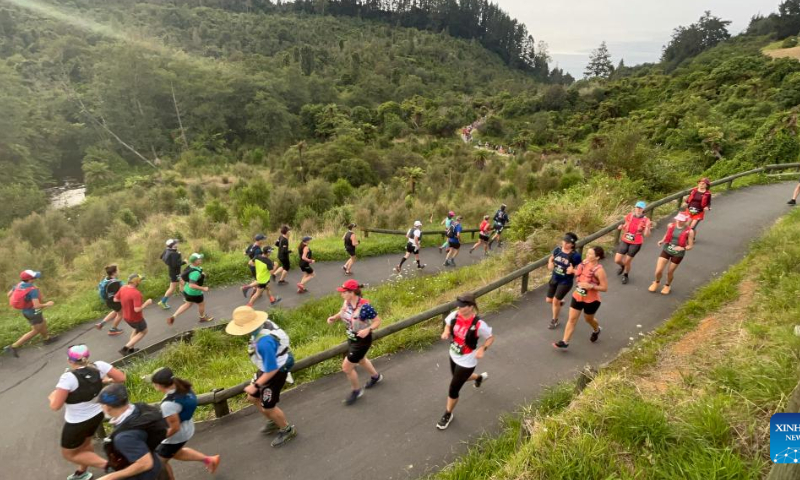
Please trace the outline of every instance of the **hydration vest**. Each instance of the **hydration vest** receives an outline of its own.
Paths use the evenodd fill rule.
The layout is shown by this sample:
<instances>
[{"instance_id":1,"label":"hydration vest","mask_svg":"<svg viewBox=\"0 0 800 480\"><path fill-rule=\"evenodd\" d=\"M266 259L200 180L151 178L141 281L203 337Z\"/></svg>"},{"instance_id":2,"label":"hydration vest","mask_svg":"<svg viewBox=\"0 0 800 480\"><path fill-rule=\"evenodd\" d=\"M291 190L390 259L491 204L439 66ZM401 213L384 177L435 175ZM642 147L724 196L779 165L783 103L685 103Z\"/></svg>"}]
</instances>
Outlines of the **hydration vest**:
<instances>
[{"instance_id":1,"label":"hydration vest","mask_svg":"<svg viewBox=\"0 0 800 480\"><path fill-rule=\"evenodd\" d=\"M182 394L175 392L168 394L162 399L161 403L168 401L178 403L182 408L178 415L181 422L184 422L192 419L198 405L198 401L194 392L190 391L189 392Z\"/></svg>"},{"instance_id":2,"label":"hydration vest","mask_svg":"<svg viewBox=\"0 0 800 480\"><path fill-rule=\"evenodd\" d=\"M687 224L683 231L679 237L678 246L683 247L687 247L689 235L692 230ZM676 228L675 223L670 223L667 230L663 242L667 243L671 243L673 236L675 228Z\"/></svg>"},{"instance_id":3,"label":"hydration vest","mask_svg":"<svg viewBox=\"0 0 800 480\"><path fill-rule=\"evenodd\" d=\"M113 299L115 295L119 290L122 285L120 280L112 278L106 277L98 285L98 294L101 300L105 301L108 300Z\"/></svg>"},{"instance_id":4,"label":"hydration vest","mask_svg":"<svg viewBox=\"0 0 800 480\"><path fill-rule=\"evenodd\" d=\"M639 217L635 217L631 212L625 217L625 221L628 226L625 232L625 240L632 242L636 240L636 235L642 235L647 225L648 221L646 216ZM634 238L629 238L631 234Z\"/></svg>"},{"instance_id":5,"label":"hydration vest","mask_svg":"<svg viewBox=\"0 0 800 480\"><path fill-rule=\"evenodd\" d=\"M14 289L10 298L9 299L9 305L13 308L19 310L30 309L34 309L34 307L32 299L27 298L27 295L37 287L33 285L22 289L21 285L25 282L20 282Z\"/></svg>"},{"instance_id":6,"label":"hydration vest","mask_svg":"<svg viewBox=\"0 0 800 480\"><path fill-rule=\"evenodd\" d=\"M136 430L144 430L147 434L146 442L151 454L166 437L168 426L166 420L164 419L160 408L143 403L136 403L134 412L121 424L114 429L110 436L104 439L104 449L107 456L110 467L117 471L126 468L132 464L114 447L114 440L116 436L125 431Z\"/></svg>"},{"instance_id":7,"label":"hydration vest","mask_svg":"<svg viewBox=\"0 0 800 480\"><path fill-rule=\"evenodd\" d=\"M700 201L701 203L701 211L705 209L710 203L711 193L708 189L707 191L702 193L702 197ZM697 187L691 190L687 199L687 205L691 204L694 199L696 194L699 193Z\"/></svg>"},{"instance_id":8,"label":"hydration vest","mask_svg":"<svg viewBox=\"0 0 800 480\"><path fill-rule=\"evenodd\" d=\"M191 282L189 276L193 271L197 271L201 274L199 279L194 283L199 286L203 286L205 278L205 273L200 268L192 266L188 266L181 274L181 278L182 278L184 282L189 283Z\"/></svg>"},{"instance_id":9,"label":"hydration vest","mask_svg":"<svg viewBox=\"0 0 800 480\"><path fill-rule=\"evenodd\" d=\"M94 399L99 394L103 387L102 379L99 370L93 366L87 366L71 371L76 378L79 386L73 391L68 393L65 404L76 404L88 402Z\"/></svg>"},{"instance_id":10,"label":"hydration vest","mask_svg":"<svg viewBox=\"0 0 800 480\"><path fill-rule=\"evenodd\" d=\"M599 285L599 282L596 276L596 272L602 267L599 262L589 271L589 283L595 285ZM575 276L578 283L586 283L582 282L582 278L585 268L586 263L581 263L577 268L575 272ZM586 297L588 295L588 291L580 287L576 287L575 291L582 297Z\"/></svg>"},{"instance_id":11,"label":"hydration vest","mask_svg":"<svg viewBox=\"0 0 800 480\"><path fill-rule=\"evenodd\" d=\"M470 353L477 348L478 340L478 324L481 320L480 316L476 314L473 318L471 323L467 330L465 335L456 335L456 327L458 324L459 314L456 314L450 323L451 331L451 349L455 349L460 354L465 355Z\"/></svg>"},{"instance_id":12,"label":"hydration vest","mask_svg":"<svg viewBox=\"0 0 800 480\"><path fill-rule=\"evenodd\" d=\"M276 355L276 362L279 368L284 366L290 356L290 340L287 333L271 321L267 320L259 331L251 340L248 346L248 354L253 364L261 371L264 365L263 359L259 353L257 348L257 344L259 340L267 336L271 336L279 345Z\"/></svg>"}]
</instances>

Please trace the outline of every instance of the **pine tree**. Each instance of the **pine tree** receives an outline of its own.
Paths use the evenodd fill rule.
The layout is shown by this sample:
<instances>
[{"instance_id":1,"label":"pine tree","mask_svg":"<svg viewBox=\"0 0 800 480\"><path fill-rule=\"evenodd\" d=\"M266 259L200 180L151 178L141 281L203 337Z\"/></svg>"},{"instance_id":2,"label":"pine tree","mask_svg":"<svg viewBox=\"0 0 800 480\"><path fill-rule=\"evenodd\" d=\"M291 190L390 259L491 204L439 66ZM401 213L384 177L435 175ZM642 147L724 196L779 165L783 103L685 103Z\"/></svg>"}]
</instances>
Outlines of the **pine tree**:
<instances>
[{"instance_id":1,"label":"pine tree","mask_svg":"<svg viewBox=\"0 0 800 480\"><path fill-rule=\"evenodd\" d=\"M613 63L611 61L611 55L608 50L606 42L604 40L598 48L593 51L588 64L583 75L587 78L608 78L613 73L614 69Z\"/></svg>"}]
</instances>

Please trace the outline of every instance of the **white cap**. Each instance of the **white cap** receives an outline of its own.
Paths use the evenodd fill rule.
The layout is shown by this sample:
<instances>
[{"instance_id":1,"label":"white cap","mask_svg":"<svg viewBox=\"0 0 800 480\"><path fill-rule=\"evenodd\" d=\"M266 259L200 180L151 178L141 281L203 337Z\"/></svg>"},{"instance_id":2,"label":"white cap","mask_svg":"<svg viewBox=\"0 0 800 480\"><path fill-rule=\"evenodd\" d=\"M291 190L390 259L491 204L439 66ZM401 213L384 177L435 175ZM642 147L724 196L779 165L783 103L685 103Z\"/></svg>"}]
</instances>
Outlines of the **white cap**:
<instances>
[{"instance_id":1,"label":"white cap","mask_svg":"<svg viewBox=\"0 0 800 480\"><path fill-rule=\"evenodd\" d=\"M179 242L175 239L168 239L165 243L167 247L169 247Z\"/></svg>"},{"instance_id":2,"label":"white cap","mask_svg":"<svg viewBox=\"0 0 800 480\"><path fill-rule=\"evenodd\" d=\"M418 220L414 222L414 226L417 227L421 226L423 225L421 221Z\"/></svg>"}]
</instances>

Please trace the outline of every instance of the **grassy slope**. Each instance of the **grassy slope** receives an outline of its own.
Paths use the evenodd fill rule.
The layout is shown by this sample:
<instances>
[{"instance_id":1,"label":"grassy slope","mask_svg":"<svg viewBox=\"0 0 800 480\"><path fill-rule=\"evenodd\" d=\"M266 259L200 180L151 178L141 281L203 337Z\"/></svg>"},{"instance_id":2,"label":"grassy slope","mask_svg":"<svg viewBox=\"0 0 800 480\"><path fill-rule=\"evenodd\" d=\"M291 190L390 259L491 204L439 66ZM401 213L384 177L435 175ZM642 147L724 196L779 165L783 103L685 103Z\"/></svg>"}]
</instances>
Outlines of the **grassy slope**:
<instances>
[{"instance_id":1,"label":"grassy slope","mask_svg":"<svg viewBox=\"0 0 800 480\"><path fill-rule=\"evenodd\" d=\"M554 388L520 416L509 418L500 436L481 440L466 456L433 477L438 479L531 478L755 478L764 474L768 466L768 427L771 414L782 410L787 396L797 382L800 340L791 333L800 308L796 293L800 286L800 246L794 240L800 232L800 212L795 211L752 246L751 252L743 261L697 293L661 327L626 352L603 371L583 394L573 399L570 385Z\"/></svg>"}]
</instances>

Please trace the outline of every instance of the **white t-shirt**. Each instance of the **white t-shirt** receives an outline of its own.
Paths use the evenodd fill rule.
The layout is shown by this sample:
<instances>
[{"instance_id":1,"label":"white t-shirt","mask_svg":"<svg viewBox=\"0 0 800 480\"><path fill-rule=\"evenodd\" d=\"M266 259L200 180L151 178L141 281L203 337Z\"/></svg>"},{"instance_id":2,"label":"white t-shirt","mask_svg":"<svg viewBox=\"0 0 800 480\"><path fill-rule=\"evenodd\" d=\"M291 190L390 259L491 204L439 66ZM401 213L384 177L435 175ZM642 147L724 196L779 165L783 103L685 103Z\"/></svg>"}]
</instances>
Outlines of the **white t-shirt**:
<instances>
[{"instance_id":1,"label":"white t-shirt","mask_svg":"<svg viewBox=\"0 0 800 480\"><path fill-rule=\"evenodd\" d=\"M420 228L416 227L414 227L411 234L412 238L408 239L408 244L412 245L416 245L415 239L420 239L422 234Z\"/></svg>"},{"instance_id":2,"label":"white t-shirt","mask_svg":"<svg viewBox=\"0 0 800 480\"><path fill-rule=\"evenodd\" d=\"M102 413L101 405L92 401L75 404L65 404L65 421L68 423L80 423L89 420ZM71 370L61 375L55 388L66 390L69 392L75 391L79 386L78 380ZM114 367L107 362L98 361L93 363L100 373L101 379L107 376L108 372Z\"/></svg>"},{"instance_id":3,"label":"white t-shirt","mask_svg":"<svg viewBox=\"0 0 800 480\"><path fill-rule=\"evenodd\" d=\"M180 429L172 436L165 439L162 443L167 444L175 444L185 442L193 437L195 430L194 424L192 419L180 422ZM163 417L166 418L172 415L178 414L182 411L182 407L179 403L170 401L165 401L160 404Z\"/></svg>"},{"instance_id":4,"label":"white t-shirt","mask_svg":"<svg viewBox=\"0 0 800 480\"><path fill-rule=\"evenodd\" d=\"M454 363L465 368L473 368L477 366L478 360L476 356L477 354L477 348L468 354L459 354L451 348L450 351L450 356ZM478 321L477 330L479 339L485 340L492 336L492 328L482 319ZM444 320L447 325L454 321L458 312L454 311Z\"/></svg>"}]
</instances>

